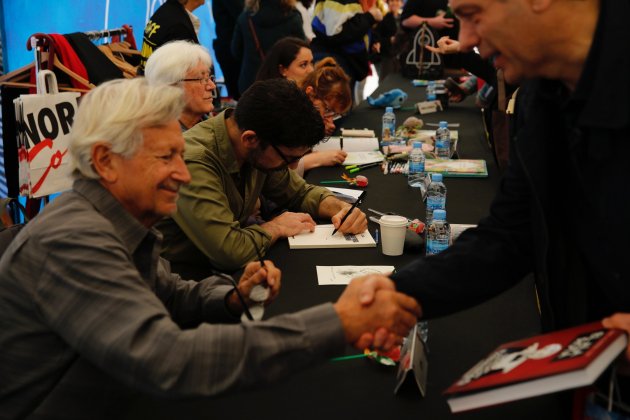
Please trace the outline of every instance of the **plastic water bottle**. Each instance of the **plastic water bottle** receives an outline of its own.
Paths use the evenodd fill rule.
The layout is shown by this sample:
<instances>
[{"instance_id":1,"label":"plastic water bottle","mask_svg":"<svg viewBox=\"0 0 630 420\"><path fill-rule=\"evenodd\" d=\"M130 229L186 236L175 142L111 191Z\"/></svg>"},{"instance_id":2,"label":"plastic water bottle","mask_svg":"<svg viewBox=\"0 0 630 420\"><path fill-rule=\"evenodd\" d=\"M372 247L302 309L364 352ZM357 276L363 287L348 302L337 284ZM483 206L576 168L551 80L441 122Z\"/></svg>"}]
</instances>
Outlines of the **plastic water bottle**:
<instances>
[{"instance_id":1,"label":"plastic water bottle","mask_svg":"<svg viewBox=\"0 0 630 420\"><path fill-rule=\"evenodd\" d=\"M450 243L450 235L451 237L450 227L446 219L446 211L442 209L438 209L433 212L433 219L426 231L426 255L432 255L437 254L446 249L447 249Z\"/></svg>"},{"instance_id":2,"label":"plastic water bottle","mask_svg":"<svg viewBox=\"0 0 630 420\"><path fill-rule=\"evenodd\" d=\"M421 188L424 186L425 170L425 158L424 154L422 150L422 142L414 142L412 149L409 156L408 177L408 185L415 188Z\"/></svg>"},{"instance_id":3,"label":"plastic water bottle","mask_svg":"<svg viewBox=\"0 0 630 420\"><path fill-rule=\"evenodd\" d=\"M438 159L450 159L450 132L446 121L439 121L439 127L436 131L435 151Z\"/></svg>"},{"instance_id":4,"label":"plastic water bottle","mask_svg":"<svg viewBox=\"0 0 630 420\"><path fill-rule=\"evenodd\" d=\"M395 135L396 125L396 118L392 107L386 107L385 113L383 114L382 121L382 141L391 141Z\"/></svg>"},{"instance_id":5,"label":"plastic water bottle","mask_svg":"<svg viewBox=\"0 0 630 420\"><path fill-rule=\"evenodd\" d=\"M432 100L436 100L434 99L429 99L430 95L435 95L436 83L436 82L432 80L433 81L428 81L426 89L426 93L427 99L428 101Z\"/></svg>"},{"instance_id":6,"label":"plastic water bottle","mask_svg":"<svg viewBox=\"0 0 630 420\"><path fill-rule=\"evenodd\" d=\"M445 210L446 198L447 191L446 187L442 181L442 174L434 173L431 178L431 182L427 188L426 209L427 213L426 218L426 225L428 226L433 219L434 211L440 209Z\"/></svg>"}]
</instances>

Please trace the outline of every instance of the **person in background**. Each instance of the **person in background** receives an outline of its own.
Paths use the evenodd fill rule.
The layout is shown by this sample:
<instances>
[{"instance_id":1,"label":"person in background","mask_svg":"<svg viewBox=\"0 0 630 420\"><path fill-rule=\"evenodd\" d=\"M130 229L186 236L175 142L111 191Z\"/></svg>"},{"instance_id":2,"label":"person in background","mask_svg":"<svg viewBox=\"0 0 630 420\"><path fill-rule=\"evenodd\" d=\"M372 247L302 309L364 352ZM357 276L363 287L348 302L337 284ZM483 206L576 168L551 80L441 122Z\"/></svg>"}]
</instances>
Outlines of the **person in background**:
<instances>
[{"instance_id":1,"label":"person in background","mask_svg":"<svg viewBox=\"0 0 630 420\"><path fill-rule=\"evenodd\" d=\"M312 62L312 53L306 41L297 38L287 37L276 42L265 59L257 75L257 80L266 80L276 78L285 78L296 82L309 96L320 113L325 124L325 134L330 137L335 129L334 118L348 111L352 102L348 77L332 58L327 58L322 61L314 68ZM302 158L294 168L302 177L308 169L323 166L331 166L343 163L348 153L342 150L332 150L330 151L309 153ZM319 97L328 98L322 101ZM304 83L307 78L309 83Z\"/></svg>"},{"instance_id":2,"label":"person in background","mask_svg":"<svg viewBox=\"0 0 630 420\"><path fill-rule=\"evenodd\" d=\"M302 17L303 24L303 28L306 38L309 42L313 39L315 35L312 28L312 23L314 12L315 4L315 0L298 0L296 3L296 8L300 13Z\"/></svg>"},{"instance_id":3,"label":"person in background","mask_svg":"<svg viewBox=\"0 0 630 420\"><path fill-rule=\"evenodd\" d=\"M242 64L238 84L241 95L255 80L257 72L267 52L277 40L289 36L306 39L302 27L302 20L300 14L295 7L296 0L246 0L244 10L238 18L234 31L231 46L233 55L242 60Z\"/></svg>"},{"instance_id":4,"label":"person in background","mask_svg":"<svg viewBox=\"0 0 630 420\"><path fill-rule=\"evenodd\" d=\"M311 101L293 82L281 78L255 82L242 96L235 109L229 109L214 117L200 123L183 134L186 140L185 160L192 175L192 182L181 189L177 213L157 225L166 237L163 254L180 274L186 271L189 278L200 278L213 268L228 271L237 270L267 251L278 239L313 230L316 225L312 217L327 218L343 233L361 233L368 227L365 213L355 208L343 225L338 225L351 206L337 199L325 188L307 184L299 175L289 170L288 166L295 163L324 137L324 122ZM244 226L252 214L261 194L286 211L259 225Z\"/></svg>"},{"instance_id":5,"label":"person in background","mask_svg":"<svg viewBox=\"0 0 630 420\"><path fill-rule=\"evenodd\" d=\"M378 67L380 80L384 80L389 74L397 72L400 68L398 56L400 52L399 39L402 33L401 24L401 13L403 4L403 0L388 0L387 3L389 11L384 15L383 20L379 22L375 30L376 37L378 40L379 48L377 57L381 60Z\"/></svg>"},{"instance_id":6,"label":"person in background","mask_svg":"<svg viewBox=\"0 0 630 420\"><path fill-rule=\"evenodd\" d=\"M88 93L83 99L73 125L70 148L76 177L73 188L53 201L16 236L0 260L0 406L3 418L121 418L139 392L158 398L186 398L208 396L273 381L344 352L347 342L362 350L366 345L392 347L413 327L420 310L414 300L394 291L392 283L369 276L354 279L334 304L327 303L260 322L240 321L244 303L250 306L249 293L254 286L264 284L270 289L268 304L280 292L281 272L269 261L249 263L236 286L227 276L213 276L200 282L186 281L171 273L167 262L158 257L162 237L153 227L156 221L175 212L179 189L191 180L183 159L184 143L177 119L185 105L180 88L168 86L149 86L144 78L110 80ZM361 294L366 291L376 292L376 302L370 306L361 303Z\"/></svg>"},{"instance_id":7,"label":"person in background","mask_svg":"<svg viewBox=\"0 0 630 420\"><path fill-rule=\"evenodd\" d=\"M186 103L182 112L178 119L182 131L186 131L202 120L206 119L214 108L213 100L216 95L216 86L211 75L212 61L208 51L204 46L187 41L174 41L166 44L157 49L146 62L145 76L149 84L154 86L165 85L180 85L183 89Z\"/></svg>"},{"instance_id":8,"label":"person in background","mask_svg":"<svg viewBox=\"0 0 630 420\"><path fill-rule=\"evenodd\" d=\"M325 134L328 136L332 135L336 128L334 121L350 110L352 103L352 98L348 76L331 56L320 61L315 65L315 69L302 81L301 89L306 93L321 116L325 125ZM347 156L347 152L343 150L330 150L321 152L312 152L305 155L299 162L295 169L302 177L305 171L322 166L330 166L342 164Z\"/></svg>"},{"instance_id":9,"label":"person in background","mask_svg":"<svg viewBox=\"0 0 630 420\"><path fill-rule=\"evenodd\" d=\"M315 35L311 45L315 60L318 61L326 57L333 57L350 78L350 88L354 91L369 74L369 62L370 40L372 27L383 19L382 11L375 4L376 0L318 0L315 9L315 14L312 25ZM355 91L353 103L358 104L363 98L363 92Z\"/></svg>"},{"instance_id":10,"label":"person in background","mask_svg":"<svg viewBox=\"0 0 630 420\"><path fill-rule=\"evenodd\" d=\"M236 100L240 97L240 93L238 89L238 76L240 73L241 62L240 57L233 56L231 50L231 41L238 16L242 13L244 6L244 0L211 0L212 14L215 24L216 37L213 41L213 49L219 65L222 71L228 94L232 99Z\"/></svg>"},{"instance_id":11,"label":"person in background","mask_svg":"<svg viewBox=\"0 0 630 420\"><path fill-rule=\"evenodd\" d=\"M141 49L142 57L137 74L142 75L148 59L153 52L162 45L170 41L179 40L188 40L199 44L198 33L200 26L200 20L192 12L205 3L205 0L168 0L161 5L151 17L146 26L144 31L142 48Z\"/></svg>"},{"instance_id":12,"label":"person in background","mask_svg":"<svg viewBox=\"0 0 630 420\"><path fill-rule=\"evenodd\" d=\"M314 67L313 60L313 56L308 42L300 38L290 37L286 37L277 41L269 50L256 75L256 80L264 80L276 78L285 78L293 81L300 85L306 76L313 71Z\"/></svg>"},{"instance_id":13,"label":"person in background","mask_svg":"<svg viewBox=\"0 0 630 420\"><path fill-rule=\"evenodd\" d=\"M455 27L455 19L451 17L446 16L446 11L448 7L448 0L408 0L404 7L401 17L401 23L403 27L410 29L415 29L420 27L424 22L432 28L439 31L449 29Z\"/></svg>"}]
</instances>

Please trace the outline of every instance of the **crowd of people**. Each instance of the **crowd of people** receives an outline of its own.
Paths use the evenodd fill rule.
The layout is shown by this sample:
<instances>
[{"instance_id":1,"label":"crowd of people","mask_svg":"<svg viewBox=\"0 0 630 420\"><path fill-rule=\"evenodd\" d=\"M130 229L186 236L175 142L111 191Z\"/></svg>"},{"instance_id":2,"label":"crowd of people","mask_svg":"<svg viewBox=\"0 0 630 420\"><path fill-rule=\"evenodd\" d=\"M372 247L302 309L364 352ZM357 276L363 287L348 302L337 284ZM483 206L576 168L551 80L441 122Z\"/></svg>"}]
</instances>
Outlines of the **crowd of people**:
<instances>
[{"instance_id":1,"label":"crowd of people","mask_svg":"<svg viewBox=\"0 0 630 420\"><path fill-rule=\"evenodd\" d=\"M489 0L409 1L391 0L386 14L377 0L304 0L299 12L293 0L213 1L213 7L234 17L218 33L214 46L229 94L239 102L215 114L216 85L210 52L197 41L199 26L192 13L204 0L168 0L151 18L143 39L143 77L105 82L83 97L70 134L75 181L72 189L54 200L20 231L0 260L0 418L52 418L64 411L77 417L121 402L134 392L171 397L209 396L274 380L343 352L346 344L386 351L398 345L418 320L440 317L481 304L534 273L542 328L547 331L601 319L605 327L630 331L630 269L625 258L630 230L630 181L623 161L630 151L630 83L625 75L630 55L628 43L615 50L608 47L627 35L628 0L502 1ZM266 306L280 296L282 268L263 258L276 241L315 228L314 218L327 219L342 233L361 233L367 229L367 215L302 178L306 169L343 163L345 151L311 152L312 147L336 130L335 122L352 108L355 85L367 76L370 55L380 52L387 72L397 72L396 47L401 31L426 24L445 36L433 52L468 54L476 47L489 80L498 68L508 84L520 85L510 139L510 159L487 216L440 254L420 258L390 276L370 275L354 279L334 304L327 303L263 321L241 321L241 316L254 303L248 295L255 286L267 288ZM622 402L630 404L630 345L617 371ZM610 227L586 231L579 227L596 222ZM302 16L312 16L309 36Z\"/></svg>"}]
</instances>

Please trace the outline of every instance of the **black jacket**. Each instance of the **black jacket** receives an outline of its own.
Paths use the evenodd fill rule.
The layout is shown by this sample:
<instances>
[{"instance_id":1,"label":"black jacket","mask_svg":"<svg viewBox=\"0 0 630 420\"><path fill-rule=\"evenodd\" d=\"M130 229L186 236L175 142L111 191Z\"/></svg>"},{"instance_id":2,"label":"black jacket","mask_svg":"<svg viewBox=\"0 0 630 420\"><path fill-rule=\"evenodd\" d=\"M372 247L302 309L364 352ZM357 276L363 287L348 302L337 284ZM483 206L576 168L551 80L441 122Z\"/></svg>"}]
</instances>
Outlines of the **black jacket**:
<instances>
[{"instance_id":1,"label":"black jacket","mask_svg":"<svg viewBox=\"0 0 630 420\"><path fill-rule=\"evenodd\" d=\"M253 15L247 10L243 11L237 20L233 35L231 47L233 56L242 61L239 79L239 89L242 94L255 80L256 74L262 62L247 20L250 16L262 50L265 54L276 41L284 37L291 36L306 39L303 29L301 13L294 8L288 11L282 8L279 0L262 0L259 11Z\"/></svg>"},{"instance_id":2,"label":"black jacket","mask_svg":"<svg viewBox=\"0 0 630 420\"><path fill-rule=\"evenodd\" d=\"M138 72L142 74L148 58L153 52L153 51L169 41L180 40L188 40L199 44L199 42L190 17L183 5L176 0L166 0L168 1L158 8L147 24L144 31L142 49L141 48L142 58Z\"/></svg>"},{"instance_id":3,"label":"black jacket","mask_svg":"<svg viewBox=\"0 0 630 420\"><path fill-rule=\"evenodd\" d=\"M442 316L480 303L510 288L530 272L535 272L544 329L549 330L598 319L618 311L630 312L630 179L627 160L630 155L630 81L626 75L630 64L630 44L626 43L616 50L609 48L618 39L630 39L626 19L630 12L630 0L603 0L596 34L577 89L571 95L558 81L536 80L524 83L518 95L516 122L510 148L510 162L490 209L490 215L480 222L478 228L467 231L446 251L436 256L421 259L404 268L393 276L399 290L418 298L426 317Z\"/></svg>"}]
</instances>

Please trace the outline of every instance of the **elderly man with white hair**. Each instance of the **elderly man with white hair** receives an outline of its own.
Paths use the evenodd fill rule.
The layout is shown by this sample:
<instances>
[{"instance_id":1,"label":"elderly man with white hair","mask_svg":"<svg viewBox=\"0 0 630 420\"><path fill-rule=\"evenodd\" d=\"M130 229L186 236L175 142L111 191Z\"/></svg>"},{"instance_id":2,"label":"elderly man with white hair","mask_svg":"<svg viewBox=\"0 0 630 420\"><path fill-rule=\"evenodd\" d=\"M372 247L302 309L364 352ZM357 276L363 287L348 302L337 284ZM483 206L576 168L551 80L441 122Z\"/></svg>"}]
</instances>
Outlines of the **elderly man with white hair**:
<instances>
[{"instance_id":1,"label":"elderly man with white hair","mask_svg":"<svg viewBox=\"0 0 630 420\"><path fill-rule=\"evenodd\" d=\"M174 41L166 44L157 49L149 58L146 65L145 76L150 85L181 85L184 91L185 99L185 106L178 120L182 131L187 130L205 118L214 109L213 100L216 96L216 86L211 72L212 62L209 52L205 47L188 41Z\"/></svg>"},{"instance_id":2,"label":"elderly man with white hair","mask_svg":"<svg viewBox=\"0 0 630 420\"><path fill-rule=\"evenodd\" d=\"M280 286L280 271L269 261L248 264L237 286L228 276L213 276L200 282L186 281L171 273L167 262L159 258L162 237L152 226L157 220L175 211L179 187L191 180L183 158L184 141L177 120L183 107L181 89L169 86L152 87L142 78L107 82L84 96L74 123L70 149L76 168L73 189L54 200L18 234L0 260L0 417L5 418L119 418L129 401L137 391L165 397L207 396L275 379L344 351L346 341L362 348L381 327L398 336L391 346L413 326L420 311L414 300L394 291L392 282L366 277L355 280L335 304L328 303L265 321L239 323L243 305L250 305L249 293L254 286L264 282L270 291L266 304L276 297ZM367 290L375 293L374 305L363 305L358 296Z\"/></svg>"}]
</instances>

